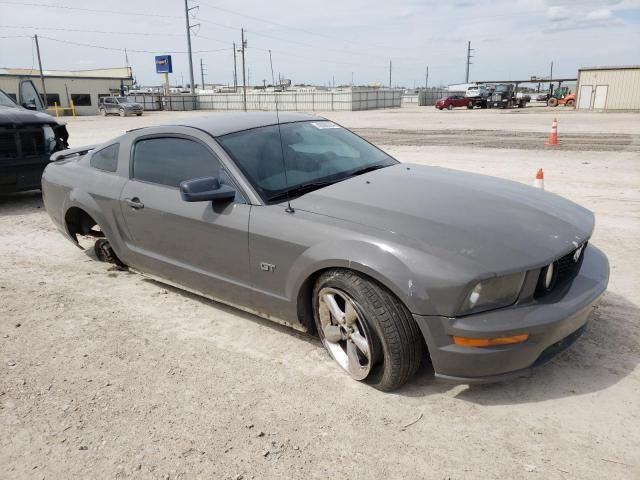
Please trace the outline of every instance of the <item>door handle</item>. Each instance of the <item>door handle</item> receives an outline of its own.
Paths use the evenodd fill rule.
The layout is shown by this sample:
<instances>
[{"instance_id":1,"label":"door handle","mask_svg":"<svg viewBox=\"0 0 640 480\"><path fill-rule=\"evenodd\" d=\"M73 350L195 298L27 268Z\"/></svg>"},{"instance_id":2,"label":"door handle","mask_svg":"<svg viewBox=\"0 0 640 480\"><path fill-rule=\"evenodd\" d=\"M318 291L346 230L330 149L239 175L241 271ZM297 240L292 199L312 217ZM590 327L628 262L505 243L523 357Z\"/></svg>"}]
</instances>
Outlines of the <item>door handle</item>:
<instances>
[{"instance_id":1,"label":"door handle","mask_svg":"<svg viewBox=\"0 0 640 480\"><path fill-rule=\"evenodd\" d=\"M138 197L134 197L132 198L126 198L125 201L132 209L140 209L144 208L144 204L140 201Z\"/></svg>"}]
</instances>

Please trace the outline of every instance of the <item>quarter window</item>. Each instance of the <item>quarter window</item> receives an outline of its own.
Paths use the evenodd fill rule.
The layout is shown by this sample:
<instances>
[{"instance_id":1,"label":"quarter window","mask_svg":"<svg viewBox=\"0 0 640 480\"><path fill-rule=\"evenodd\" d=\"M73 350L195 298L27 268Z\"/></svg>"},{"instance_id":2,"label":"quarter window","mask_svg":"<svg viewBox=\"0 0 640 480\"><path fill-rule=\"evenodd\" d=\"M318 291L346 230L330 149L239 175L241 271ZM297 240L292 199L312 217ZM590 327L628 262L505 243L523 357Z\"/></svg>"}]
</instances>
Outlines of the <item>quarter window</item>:
<instances>
[{"instance_id":1,"label":"quarter window","mask_svg":"<svg viewBox=\"0 0 640 480\"><path fill-rule=\"evenodd\" d=\"M178 187L182 181L209 176L218 176L220 172L220 163L216 156L200 143L188 139L171 137L145 139L137 142L135 146L133 158L133 178L143 181L174 187Z\"/></svg>"},{"instance_id":2,"label":"quarter window","mask_svg":"<svg viewBox=\"0 0 640 480\"><path fill-rule=\"evenodd\" d=\"M119 144L115 143L102 149L93 153L90 160L90 165L97 169L109 172L116 172L118 162Z\"/></svg>"}]
</instances>

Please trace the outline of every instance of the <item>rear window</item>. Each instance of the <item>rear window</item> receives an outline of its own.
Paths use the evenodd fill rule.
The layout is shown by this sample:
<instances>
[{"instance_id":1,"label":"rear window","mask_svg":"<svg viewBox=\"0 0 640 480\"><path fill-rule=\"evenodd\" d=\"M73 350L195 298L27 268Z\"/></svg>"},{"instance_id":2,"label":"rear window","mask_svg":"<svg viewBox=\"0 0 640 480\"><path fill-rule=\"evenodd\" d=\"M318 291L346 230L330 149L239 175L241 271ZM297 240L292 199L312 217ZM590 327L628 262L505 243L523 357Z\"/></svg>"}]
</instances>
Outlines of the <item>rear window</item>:
<instances>
[{"instance_id":1,"label":"rear window","mask_svg":"<svg viewBox=\"0 0 640 480\"><path fill-rule=\"evenodd\" d=\"M94 168L108 172L116 172L118 163L119 144L115 143L102 149L93 153L90 159L90 165Z\"/></svg>"}]
</instances>

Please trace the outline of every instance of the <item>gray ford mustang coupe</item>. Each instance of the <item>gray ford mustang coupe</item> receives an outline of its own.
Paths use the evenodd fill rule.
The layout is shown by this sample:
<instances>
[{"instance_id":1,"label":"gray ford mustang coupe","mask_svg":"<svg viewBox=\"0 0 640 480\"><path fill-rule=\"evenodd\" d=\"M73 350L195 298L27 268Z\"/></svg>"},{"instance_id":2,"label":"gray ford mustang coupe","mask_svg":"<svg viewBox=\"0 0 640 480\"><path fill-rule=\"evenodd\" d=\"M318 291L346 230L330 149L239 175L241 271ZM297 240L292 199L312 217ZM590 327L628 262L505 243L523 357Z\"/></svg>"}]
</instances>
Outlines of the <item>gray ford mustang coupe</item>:
<instances>
[{"instance_id":1,"label":"gray ford mustang coupe","mask_svg":"<svg viewBox=\"0 0 640 480\"><path fill-rule=\"evenodd\" d=\"M46 209L60 231L77 244L77 236L94 236L97 258L126 266L145 275L320 336L330 355L350 376L386 391L400 387L414 375L423 360L430 359L437 377L464 383L488 382L524 375L570 345L583 331L593 306L607 287L609 272L607 257L589 241L594 228L594 214L562 197L514 182L441 168L401 163L341 126L316 116L290 113L262 113L222 114L171 125L136 129L99 146L57 152L43 174L42 185Z\"/></svg>"}]
</instances>

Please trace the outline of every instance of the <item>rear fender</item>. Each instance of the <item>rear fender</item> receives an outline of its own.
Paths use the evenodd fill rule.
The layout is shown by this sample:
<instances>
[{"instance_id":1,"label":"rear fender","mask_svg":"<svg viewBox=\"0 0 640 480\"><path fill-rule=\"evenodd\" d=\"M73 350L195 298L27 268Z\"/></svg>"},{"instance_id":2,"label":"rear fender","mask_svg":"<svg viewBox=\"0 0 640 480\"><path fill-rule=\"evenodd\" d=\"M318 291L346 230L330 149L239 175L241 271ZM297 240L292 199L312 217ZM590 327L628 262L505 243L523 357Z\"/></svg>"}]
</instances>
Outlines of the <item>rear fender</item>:
<instances>
[{"instance_id":1,"label":"rear fender","mask_svg":"<svg viewBox=\"0 0 640 480\"><path fill-rule=\"evenodd\" d=\"M125 264L130 264L133 254L127 247L123 241L123 233L119 225L114 216L113 211L104 212L93 197L85 191L75 188L70 191L64 205L65 218L67 213L71 208L76 207L84 211L95 221L117 255ZM67 231L67 235L75 241L74 237L71 233ZM64 227L68 228L66 223Z\"/></svg>"}]
</instances>

